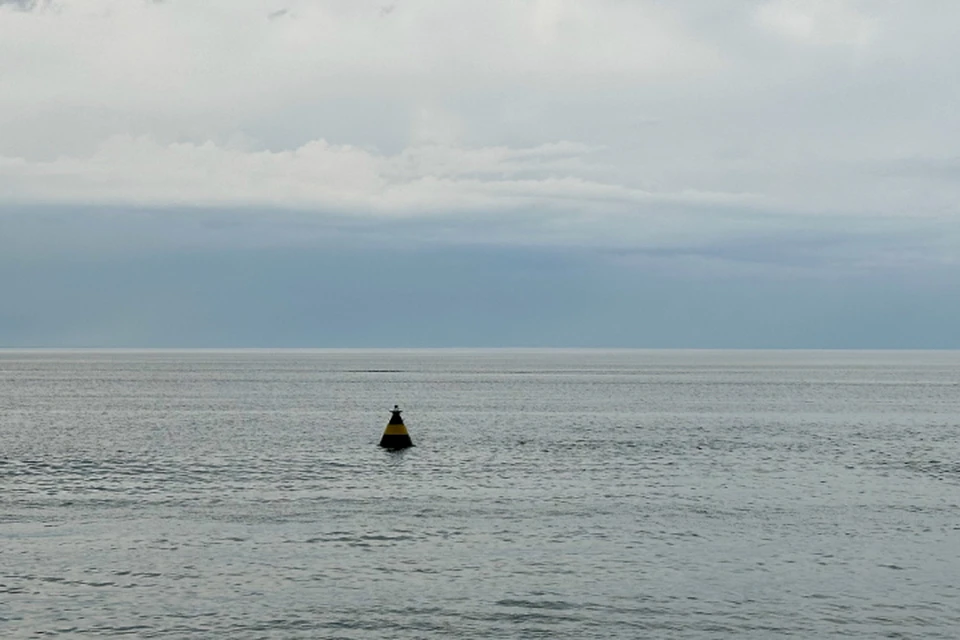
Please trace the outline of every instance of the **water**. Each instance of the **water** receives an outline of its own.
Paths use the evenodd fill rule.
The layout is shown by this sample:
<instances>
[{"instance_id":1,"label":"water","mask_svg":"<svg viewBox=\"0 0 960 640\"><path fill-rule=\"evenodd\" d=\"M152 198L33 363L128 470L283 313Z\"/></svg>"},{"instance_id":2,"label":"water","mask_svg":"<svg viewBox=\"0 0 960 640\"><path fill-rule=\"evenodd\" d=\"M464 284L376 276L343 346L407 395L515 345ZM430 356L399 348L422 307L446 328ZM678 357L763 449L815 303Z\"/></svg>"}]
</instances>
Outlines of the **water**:
<instances>
[{"instance_id":1,"label":"water","mask_svg":"<svg viewBox=\"0 0 960 640\"><path fill-rule=\"evenodd\" d=\"M960 352L435 351L149 352L0 351L0 636L223 638L389 638L506 637L591 638L955 637L960 624ZM393 403L400 403L416 447L396 454L376 447Z\"/></svg>"}]
</instances>

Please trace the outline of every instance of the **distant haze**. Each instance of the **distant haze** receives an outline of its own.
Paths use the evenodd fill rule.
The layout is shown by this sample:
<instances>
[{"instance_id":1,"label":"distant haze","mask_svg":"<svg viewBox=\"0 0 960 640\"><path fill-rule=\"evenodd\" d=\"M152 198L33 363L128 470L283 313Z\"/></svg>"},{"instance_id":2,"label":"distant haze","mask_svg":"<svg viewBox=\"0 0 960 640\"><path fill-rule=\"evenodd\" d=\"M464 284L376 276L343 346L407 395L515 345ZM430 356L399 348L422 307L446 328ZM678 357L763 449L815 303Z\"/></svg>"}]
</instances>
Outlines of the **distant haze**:
<instances>
[{"instance_id":1,"label":"distant haze","mask_svg":"<svg viewBox=\"0 0 960 640\"><path fill-rule=\"evenodd\" d=\"M527 346L870 348L960 348L960 168L958 3L936 0L921 3L832 0L689 1L529 0L463 2L332 0L231 0L140 2L125 0L0 0L0 346L202 347Z\"/></svg>"}]
</instances>

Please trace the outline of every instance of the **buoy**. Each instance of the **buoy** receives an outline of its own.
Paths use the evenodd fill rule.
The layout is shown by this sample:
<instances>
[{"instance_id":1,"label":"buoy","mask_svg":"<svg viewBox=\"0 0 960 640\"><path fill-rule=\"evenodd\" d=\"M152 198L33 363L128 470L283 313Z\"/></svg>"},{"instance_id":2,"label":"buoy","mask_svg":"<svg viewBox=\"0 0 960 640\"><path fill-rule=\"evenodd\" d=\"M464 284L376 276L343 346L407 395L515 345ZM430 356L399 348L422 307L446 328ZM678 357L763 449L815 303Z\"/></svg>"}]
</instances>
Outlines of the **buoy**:
<instances>
[{"instance_id":1,"label":"buoy","mask_svg":"<svg viewBox=\"0 0 960 640\"><path fill-rule=\"evenodd\" d=\"M386 427L380 442L380 446L389 449L401 449L414 446L401 417L401 411L398 405L394 405L391 417Z\"/></svg>"}]
</instances>

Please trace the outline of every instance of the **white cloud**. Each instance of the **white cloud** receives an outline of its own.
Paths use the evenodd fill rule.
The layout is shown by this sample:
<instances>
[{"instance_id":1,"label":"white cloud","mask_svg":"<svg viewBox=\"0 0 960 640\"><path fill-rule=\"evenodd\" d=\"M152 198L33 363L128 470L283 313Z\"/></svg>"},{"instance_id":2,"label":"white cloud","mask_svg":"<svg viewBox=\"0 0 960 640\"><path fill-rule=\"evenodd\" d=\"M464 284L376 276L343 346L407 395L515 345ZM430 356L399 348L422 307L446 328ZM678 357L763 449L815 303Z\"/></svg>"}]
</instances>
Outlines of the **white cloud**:
<instances>
[{"instance_id":1,"label":"white cloud","mask_svg":"<svg viewBox=\"0 0 960 640\"><path fill-rule=\"evenodd\" d=\"M709 70L717 65L717 52L689 37L664 11L649 3L624 3L611 0L489 0L485 2L449 3L415 0L399 3L386 13L381 2L366 0L289 1L213 0L206 2L132 2L128 0L63 0L28 12L0 5L0 72L13 90L2 93L0 108L25 109L54 102L76 107L102 107L168 114L197 114L211 110L250 111L309 97L410 88L430 94L487 82L569 82L575 78L605 79L609 82Z\"/></svg>"},{"instance_id":2,"label":"white cloud","mask_svg":"<svg viewBox=\"0 0 960 640\"><path fill-rule=\"evenodd\" d=\"M869 5L858 0L772 0L761 5L757 10L756 19L760 25L788 38L803 43L822 45L847 45L863 47L871 43L877 35L879 22L858 7L868 8Z\"/></svg>"},{"instance_id":3,"label":"white cloud","mask_svg":"<svg viewBox=\"0 0 960 640\"><path fill-rule=\"evenodd\" d=\"M0 187L5 203L119 204L320 210L351 215L451 220L490 211L543 225L544 235L571 228L565 236L625 243L677 237L729 237L806 224L842 228L852 219L895 219L904 230L920 218L954 221L960 214L960 188L923 160L954 157L960 141L953 119L960 104L953 61L960 53L951 25L960 19L960 4L939 0L924 4L843 0L771 0L741 3L592 0L490 0L471 2L340 0L167 0L55 0L37 3L0 3ZM906 176L883 170L906 162L919 169Z\"/></svg>"},{"instance_id":4,"label":"white cloud","mask_svg":"<svg viewBox=\"0 0 960 640\"><path fill-rule=\"evenodd\" d=\"M30 161L19 158L0 158L0 182L9 202L215 206L250 206L307 209L367 215L455 214L459 212L550 207L560 210L605 213L648 202L750 202L751 195L695 192L653 193L622 185L599 182L579 175L590 171L590 147L565 141L531 148L488 147L475 149L440 146L411 147L393 156L349 145L333 145L319 139L289 151L246 150L219 146L211 142L163 144L149 137L113 136L88 157L60 157L51 161Z\"/></svg>"}]
</instances>

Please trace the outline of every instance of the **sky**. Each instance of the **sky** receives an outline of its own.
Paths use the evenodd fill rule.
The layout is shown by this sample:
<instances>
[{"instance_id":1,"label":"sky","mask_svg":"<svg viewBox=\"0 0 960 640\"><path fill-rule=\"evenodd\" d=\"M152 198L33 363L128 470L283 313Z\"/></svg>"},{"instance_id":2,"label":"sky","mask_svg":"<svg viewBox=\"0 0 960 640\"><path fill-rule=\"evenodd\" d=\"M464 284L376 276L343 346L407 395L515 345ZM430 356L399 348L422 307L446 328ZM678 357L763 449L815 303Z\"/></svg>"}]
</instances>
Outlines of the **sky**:
<instances>
[{"instance_id":1,"label":"sky","mask_svg":"<svg viewBox=\"0 0 960 640\"><path fill-rule=\"evenodd\" d=\"M633 347L666 348L960 348L960 76L959 4L953 0L466 0L454 3L425 0L0 0L0 347Z\"/></svg>"}]
</instances>

